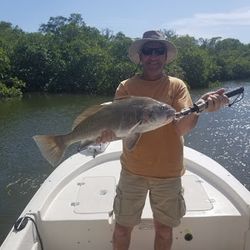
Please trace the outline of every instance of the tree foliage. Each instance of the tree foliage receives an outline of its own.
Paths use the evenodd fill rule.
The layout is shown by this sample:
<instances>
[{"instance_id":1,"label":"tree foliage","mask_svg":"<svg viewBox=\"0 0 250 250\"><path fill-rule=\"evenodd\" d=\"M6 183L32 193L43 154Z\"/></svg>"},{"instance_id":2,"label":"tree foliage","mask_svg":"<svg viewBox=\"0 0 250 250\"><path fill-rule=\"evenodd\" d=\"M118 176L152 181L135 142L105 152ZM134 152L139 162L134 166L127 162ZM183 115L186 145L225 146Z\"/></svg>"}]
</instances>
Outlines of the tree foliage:
<instances>
[{"instance_id":1,"label":"tree foliage","mask_svg":"<svg viewBox=\"0 0 250 250\"><path fill-rule=\"evenodd\" d=\"M112 95L120 81L133 75L139 68L130 61L127 54L128 49L133 40L120 32L116 34L107 29L100 31L94 27L87 26L80 14L72 14L67 18L62 16L51 17L46 24L42 24L37 32L27 33L7 22L0 22L0 97L21 96L23 92L39 91L44 92L82 92L88 94L95 94ZM250 45L243 44L237 39L223 39L216 37L209 39L196 39L190 36L180 36L169 30L163 30L167 38L173 42L178 49L178 59L166 67L169 74L179 77L188 83L191 88L202 87L207 87L210 82L250 78Z\"/></svg>"}]
</instances>

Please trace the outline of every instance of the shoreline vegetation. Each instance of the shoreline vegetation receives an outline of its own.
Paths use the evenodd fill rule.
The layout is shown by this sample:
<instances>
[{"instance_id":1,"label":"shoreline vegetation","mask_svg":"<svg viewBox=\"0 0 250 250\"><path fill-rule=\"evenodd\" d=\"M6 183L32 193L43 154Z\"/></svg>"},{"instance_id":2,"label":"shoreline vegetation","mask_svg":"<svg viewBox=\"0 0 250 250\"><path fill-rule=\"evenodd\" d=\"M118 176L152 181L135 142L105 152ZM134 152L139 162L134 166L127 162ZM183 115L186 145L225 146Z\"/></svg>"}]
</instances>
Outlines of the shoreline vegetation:
<instances>
[{"instance_id":1,"label":"shoreline vegetation","mask_svg":"<svg viewBox=\"0 0 250 250\"><path fill-rule=\"evenodd\" d=\"M0 21L0 99L15 97L22 97L23 93L33 92L56 93L79 93L97 95L112 95L120 81L132 76L136 72L140 72L140 68L129 60L127 53L129 47L133 39L125 36L121 31L115 34L109 29L100 31L94 27L87 26L80 14L73 13L68 18L61 16L51 17L46 24L42 24L37 32L28 33L8 22ZM191 36L180 36L169 30L162 30L168 39L174 43L178 49L178 58L165 69L169 75L176 76L188 83L191 89L200 88L206 88L210 86L216 86L225 81L250 79L250 44L243 44L239 40L231 38L223 39L219 36L208 39L199 38L198 40Z\"/></svg>"}]
</instances>

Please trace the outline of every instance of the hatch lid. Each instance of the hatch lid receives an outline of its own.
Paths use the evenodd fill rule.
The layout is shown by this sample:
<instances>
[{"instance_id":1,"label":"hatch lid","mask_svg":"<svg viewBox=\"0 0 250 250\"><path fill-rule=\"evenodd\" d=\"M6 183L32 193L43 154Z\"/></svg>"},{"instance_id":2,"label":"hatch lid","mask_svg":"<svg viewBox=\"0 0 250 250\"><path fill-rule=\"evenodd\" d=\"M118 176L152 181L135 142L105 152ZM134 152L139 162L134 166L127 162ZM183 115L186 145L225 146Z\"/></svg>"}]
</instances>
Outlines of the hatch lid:
<instances>
[{"instance_id":1,"label":"hatch lid","mask_svg":"<svg viewBox=\"0 0 250 250\"><path fill-rule=\"evenodd\" d=\"M197 176L193 175L184 175L182 179L182 183L184 190L184 196L186 204L186 207L187 211L204 211L213 209L213 205L210 200L208 195L202 184L202 180L200 180Z\"/></svg>"},{"instance_id":2,"label":"hatch lid","mask_svg":"<svg viewBox=\"0 0 250 250\"><path fill-rule=\"evenodd\" d=\"M74 209L74 212L79 214L102 213L108 213L113 210L113 202L115 195L116 182L115 177L109 176L96 176L91 177L84 177L79 184L78 182L79 188Z\"/></svg>"}]
</instances>

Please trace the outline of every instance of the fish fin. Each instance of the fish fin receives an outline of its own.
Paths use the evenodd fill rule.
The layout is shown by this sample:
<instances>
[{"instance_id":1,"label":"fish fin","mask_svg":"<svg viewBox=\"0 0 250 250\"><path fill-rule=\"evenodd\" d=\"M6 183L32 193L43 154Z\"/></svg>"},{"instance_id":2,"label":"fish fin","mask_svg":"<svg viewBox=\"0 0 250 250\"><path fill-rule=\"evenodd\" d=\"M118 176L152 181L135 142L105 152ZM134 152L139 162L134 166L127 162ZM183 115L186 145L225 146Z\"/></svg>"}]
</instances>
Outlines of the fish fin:
<instances>
[{"instance_id":1,"label":"fish fin","mask_svg":"<svg viewBox=\"0 0 250 250\"><path fill-rule=\"evenodd\" d=\"M141 136L141 134L139 133L134 133L136 134L129 135L129 136L125 138L125 144L128 149L131 150L135 147Z\"/></svg>"},{"instance_id":2,"label":"fish fin","mask_svg":"<svg viewBox=\"0 0 250 250\"><path fill-rule=\"evenodd\" d=\"M127 96L119 96L114 98L113 101L105 102L100 105L109 105L113 103L114 102L126 99L129 99L133 97L134 96L125 95Z\"/></svg>"},{"instance_id":3,"label":"fish fin","mask_svg":"<svg viewBox=\"0 0 250 250\"><path fill-rule=\"evenodd\" d=\"M38 136L33 136L33 137L43 156L52 166L56 166L60 161L63 156L67 146L62 140L63 136L57 135L59 136L45 135L36 135Z\"/></svg>"},{"instance_id":4,"label":"fish fin","mask_svg":"<svg viewBox=\"0 0 250 250\"><path fill-rule=\"evenodd\" d=\"M95 142L91 140L87 140L85 141L81 141L80 145L78 146L77 151L79 152L85 149L90 145L95 143Z\"/></svg>"},{"instance_id":5,"label":"fish fin","mask_svg":"<svg viewBox=\"0 0 250 250\"><path fill-rule=\"evenodd\" d=\"M109 105L113 103L112 101L108 101L110 102L106 102L99 104L102 106L104 106Z\"/></svg>"},{"instance_id":6,"label":"fish fin","mask_svg":"<svg viewBox=\"0 0 250 250\"><path fill-rule=\"evenodd\" d=\"M125 144L128 149L131 150L134 148L141 136L141 134L137 132L135 132L137 128L142 122L141 120L138 122L129 130L128 135L125 139Z\"/></svg>"},{"instance_id":7,"label":"fish fin","mask_svg":"<svg viewBox=\"0 0 250 250\"><path fill-rule=\"evenodd\" d=\"M105 107L108 104L103 104L105 105L95 105L88 108L81 113L74 121L72 126L72 130L74 130L74 128L78 125L88 117L89 117Z\"/></svg>"},{"instance_id":8,"label":"fish fin","mask_svg":"<svg viewBox=\"0 0 250 250\"><path fill-rule=\"evenodd\" d=\"M128 132L128 134L135 134L136 132L137 127L142 124L142 120L141 120L135 124Z\"/></svg>"},{"instance_id":9,"label":"fish fin","mask_svg":"<svg viewBox=\"0 0 250 250\"><path fill-rule=\"evenodd\" d=\"M117 101L119 101L125 99L129 99L133 97L134 96L126 95L124 96L119 96L114 98L114 102Z\"/></svg>"}]
</instances>

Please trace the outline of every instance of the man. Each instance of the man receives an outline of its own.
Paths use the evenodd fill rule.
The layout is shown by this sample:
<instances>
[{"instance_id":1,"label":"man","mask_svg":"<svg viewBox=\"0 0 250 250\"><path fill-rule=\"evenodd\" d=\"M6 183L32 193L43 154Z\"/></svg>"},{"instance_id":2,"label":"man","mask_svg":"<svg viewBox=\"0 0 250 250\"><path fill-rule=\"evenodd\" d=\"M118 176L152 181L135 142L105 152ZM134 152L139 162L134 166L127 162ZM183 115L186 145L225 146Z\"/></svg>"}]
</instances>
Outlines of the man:
<instances>
[{"instance_id":1,"label":"man","mask_svg":"<svg viewBox=\"0 0 250 250\"><path fill-rule=\"evenodd\" d=\"M135 146L132 150L127 149L125 143L123 146L123 152L121 156L121 161L122 169L114 203L114 211L116 219L116 223L113 238L113 248L116 250L124 250L129 248L131 233L134 226L140 223L141 216L147 194L149 191L150 202L153 214L155 230L155 234L154 249L158 250L162 249L167 250L171 249L172 241L172 228L180 225L180 219L185 215L185 203L183 199L182 192L181 177L184 173L185 169L183 165L183 136L196 126L198 118L198 114L194 113L166 125L153 131L142 134ZM120 83L116 92L116 97L125 96L147 96L166 103L172 106L178 111L184 108L192 106L192 101L187 88L183 81L177 78L168 76L164 71L164 66L176 58L177 51L174 45L165 39L162 33L155 31L148 31L143 34L143 38L134 42L129 49L129 56L131 61L142 66L142 74L138 74ZM223 94L225 90L221 89L217 91L205 94L201 98L208 102L208 106L206 111L211 112L217 111L221 107L228 103L228 98ZM112 131L104 131L99 141L108 141L114 139L115 135Z\"/></svg>"}]
</instances>

